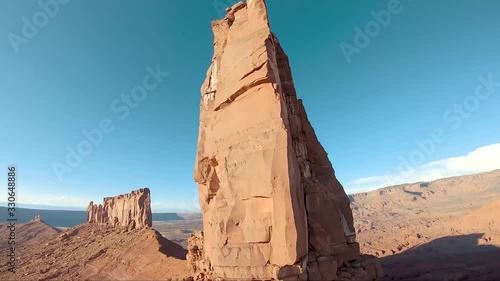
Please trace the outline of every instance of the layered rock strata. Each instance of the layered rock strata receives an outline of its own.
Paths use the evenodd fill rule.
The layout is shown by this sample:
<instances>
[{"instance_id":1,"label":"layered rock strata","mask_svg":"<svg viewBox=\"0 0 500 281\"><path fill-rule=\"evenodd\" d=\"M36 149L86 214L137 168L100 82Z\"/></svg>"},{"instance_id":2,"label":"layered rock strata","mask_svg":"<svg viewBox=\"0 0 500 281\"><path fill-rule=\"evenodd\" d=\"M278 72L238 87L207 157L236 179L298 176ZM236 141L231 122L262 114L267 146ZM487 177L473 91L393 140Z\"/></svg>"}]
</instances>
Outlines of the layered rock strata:
<instances>
[{"instance_id":1,"label":"layered rock strata","mask_svg":"<svg viewBox=\"0 0 500 281\"><path fill-rule=\"evenodd\" d=\"M194 176L198 185L200 204L203 215L204 231L190 238L188 259L195 277L199 279L252 280L286 279L291 280L335 280L338 275L338 268L359 258L359 246L356 242L352 213L347 196L338 180L326 153L309 122L302 101L297 99L288 59L275 35L270 31L265 0L251 0L246 3L241 2L228 9L228 13L223 19L212 22L214 37L214 55L201 90L199 137Z\"/></svg>"},{"instance_id":2,"label":"layered rock strata","mask_svg":"<svg viewBox=\"0 0 500 281\"><path fill-rule=\"evenodd\" d=\"M147 228L152 226L152 219L150 193L149 188L143 188L127 194L119 195L115 197L108 197L104 198L103 203L98 205L91 202L87 208L87 223L93 223L108 224L115 227L119 226L128 228L130 230Z\"/></svg>"}]
</instances>

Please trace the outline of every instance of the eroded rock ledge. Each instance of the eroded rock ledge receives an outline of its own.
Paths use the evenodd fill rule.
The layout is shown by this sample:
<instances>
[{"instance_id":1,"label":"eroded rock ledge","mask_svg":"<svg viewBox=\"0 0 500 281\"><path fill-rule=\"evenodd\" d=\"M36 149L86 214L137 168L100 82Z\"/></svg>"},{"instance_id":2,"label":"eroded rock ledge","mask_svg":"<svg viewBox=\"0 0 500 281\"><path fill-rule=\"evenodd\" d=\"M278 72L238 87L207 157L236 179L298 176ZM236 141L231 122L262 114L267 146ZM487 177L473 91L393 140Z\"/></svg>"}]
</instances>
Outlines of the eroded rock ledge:
<instances>
[{"instance_id":1,"label":"eroded rock ledge","mask_svg":"<svg viewBox=\"0 0 500 281\"><path fill-rule=\"evenodd\" d=\"M240 2L227 9L228 13L223 19L212 22L214 37L214 55L201 91L199 138L194 177L198 185L200 204L203 215L204 232L193 235L189 241L188 260L196 280L335 280L339 278L357 278L361 280L373 280L382 278L379 261L370 255L360 258L359 245L356 240L349 200L335 174L326 152L318 141L301 101L297 99L288 59L277 38L270 30L265 0L250 0L246 3Z\"/></svg>"},{"instance_id":2,"label":"eroded rock ledge","mask_svg":"<svg viewBox=\"0 0 500 281\"><path fill-rule=\"evenodd\" d=\"M87 209L87 223L98 223L111 225L115 227L119 226L128 228L130 230L148 228L152 226L152 216L151 209L150 190L147 188L143 188L127 194L120 195L113 197L105 197L102 205L94 204L92 200Z\"/></svg>"}]
</instances>

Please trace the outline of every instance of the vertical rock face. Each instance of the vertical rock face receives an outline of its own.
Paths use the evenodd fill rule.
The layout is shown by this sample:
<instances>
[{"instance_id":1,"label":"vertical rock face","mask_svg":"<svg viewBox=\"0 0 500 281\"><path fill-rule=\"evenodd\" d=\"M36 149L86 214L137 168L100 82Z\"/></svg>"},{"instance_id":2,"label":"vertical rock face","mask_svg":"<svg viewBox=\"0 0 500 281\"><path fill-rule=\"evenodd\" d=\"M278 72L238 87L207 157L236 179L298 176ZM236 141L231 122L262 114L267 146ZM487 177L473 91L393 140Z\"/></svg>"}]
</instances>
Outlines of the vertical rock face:
<instances>
[{"instance_id":1,"label":"vertical rock face","mask_svg":"<svg viewBox=\"0 0 500 281\"><path fill-rule=\"evenodd\" d=\"M204 233L193 236L190 241L188 258L198 278L231 280L267 279L332 280L337 278L337 266L359 258L359 246L355 241L352 213L347 196L336 177L326 152L318 141L301 101L297 99L288 59L276 37L270 30L265 0L251 0L233 5L224 19L211 22L214 35L214 56L201 89L200 120L199 135L194 177L198 185L200 203L204 221Z\"/></svg>"},{"instance_id":2,"label":"vertical rock face","mask_svg":"<svg viewBox=\"0 0 500 281\"><path fill-rule=\"evenodd\" d=\"M151 209L150 192L148 188L136 190L130 193L117 196L104 198L103 203L98 205L91 202L87 208L87 223L95 223L108 224L115 227L118 226L126 227L130 230L135 229L140 229L152 226L152 216Z\"/></svg>"}]
</instances>

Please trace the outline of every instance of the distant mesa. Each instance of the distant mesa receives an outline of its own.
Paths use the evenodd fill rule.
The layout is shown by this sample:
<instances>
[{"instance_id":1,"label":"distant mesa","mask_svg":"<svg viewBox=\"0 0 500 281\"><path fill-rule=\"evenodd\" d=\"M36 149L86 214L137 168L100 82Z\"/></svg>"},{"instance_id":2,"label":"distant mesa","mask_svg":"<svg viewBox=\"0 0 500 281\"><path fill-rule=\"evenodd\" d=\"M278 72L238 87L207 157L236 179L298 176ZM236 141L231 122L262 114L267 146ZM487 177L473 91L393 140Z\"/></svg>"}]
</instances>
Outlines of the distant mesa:
<instances>
[{"instance_id":1,"label":"distant mesa","mask_svg":"<svg viewBox=\"0 0 500 281\"><path fill-rule=\"evenodd\" d=\"M106 224L115 227L119 227L119 226L128 228L128 230L150 228L152 225L152 218L150 194L150 190L147 188L136 190L131 192L131 193L119 195L114 197L105 197L102 205L94 204L92 200L87 208L87 223L91 223Z\"/></svg>"}]
</instances>

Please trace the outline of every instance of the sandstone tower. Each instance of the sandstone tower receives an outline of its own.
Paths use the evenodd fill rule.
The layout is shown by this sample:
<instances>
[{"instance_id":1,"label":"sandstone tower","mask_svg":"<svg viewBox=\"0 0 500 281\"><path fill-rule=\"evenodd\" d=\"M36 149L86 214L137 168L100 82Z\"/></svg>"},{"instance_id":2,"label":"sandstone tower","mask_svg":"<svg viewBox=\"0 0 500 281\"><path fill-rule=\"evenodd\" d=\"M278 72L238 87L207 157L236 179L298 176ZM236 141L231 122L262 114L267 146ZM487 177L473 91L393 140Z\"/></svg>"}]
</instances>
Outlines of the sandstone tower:
<instances>
[{"instance_id":1,"label":"sandstone tower","mask_svg":"<svg viewBox=\"0 0 500 281\"><path fill-rule=\"evenodd\" d=\"M190 238L188 259L198 279L248 280L286 279L291 280L337 280L337 270L342 264L359 258L359 246L356 242L352 213L347 196L335 175L333 168L308 119L302 101L297 99L288 59L275 35L270 31L265 0L250 0L246 3L241 2L228 9L228 13L223 19L212 22L214 37L214 55L201 91L199 138L194 177L198 185L200 203L204 221L203 232Z\"/></svg>"},{"instance_id":2,"label":"sandstone tower","mask_svg":"<svg viewBox=\"0 0 500 281\"><path fill-rule=\"evenodd\" d=\"M93 223L106 224L115 227L125 227L130 230L135 229L151 228L152 224L152 220L150 191L147 187L141 189L132 191L131 193L124 194L113 197L107 197L103 199L103 204L96 205L92 200L87 208L87 223Z\"/></svg>"}]
</instances>

